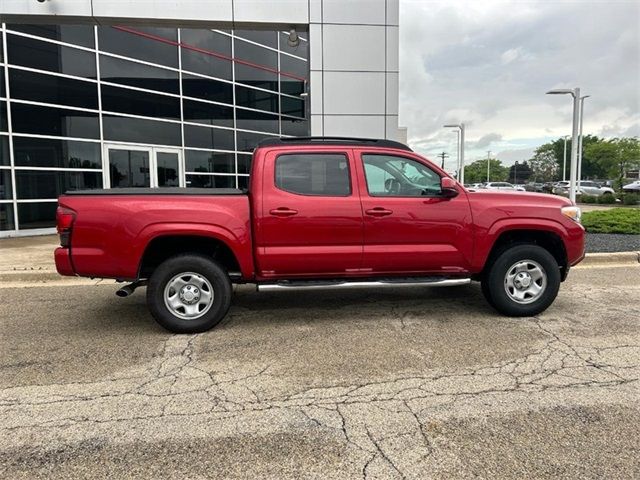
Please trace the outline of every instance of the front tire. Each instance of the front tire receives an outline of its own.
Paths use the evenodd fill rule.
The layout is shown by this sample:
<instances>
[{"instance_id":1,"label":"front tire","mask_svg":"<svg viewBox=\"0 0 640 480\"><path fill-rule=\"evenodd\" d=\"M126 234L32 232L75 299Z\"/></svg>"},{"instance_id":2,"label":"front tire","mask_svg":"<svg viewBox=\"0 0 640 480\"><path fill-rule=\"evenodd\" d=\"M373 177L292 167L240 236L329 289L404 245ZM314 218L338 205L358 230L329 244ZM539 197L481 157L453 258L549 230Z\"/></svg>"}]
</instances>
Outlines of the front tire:
<instances>
[{"instance_id":1,"label":"front tire","mask_svg":"<svg viewBox=\"0 0 640 480\"><path fill-rule=\"evenodd\" d=\"M166 329L175 333L196 333L206 331L218 324L225 316L230 306L232 293L231 283L227 273L222 266L212 259L201 255L185 254L172 257L162 263L150 277L147 289L147 302L149 310L156 321Z\"/></svg>"},{"instance_id":2,"label":"front tire","mask_svg":"<svg viewBox=\"0 0 640 480\"><path fill-rule=\"evenodd\" d=\"M525 245L521 244L510 248L504 251L497 257L489 268L482 281L482 290L489 303L499 312L508 316L520 317L537 315L547 309L554 301L558 293L561 279L559 266L554 257L545 249L536 245Z\"/></svg>"}]
</instances>

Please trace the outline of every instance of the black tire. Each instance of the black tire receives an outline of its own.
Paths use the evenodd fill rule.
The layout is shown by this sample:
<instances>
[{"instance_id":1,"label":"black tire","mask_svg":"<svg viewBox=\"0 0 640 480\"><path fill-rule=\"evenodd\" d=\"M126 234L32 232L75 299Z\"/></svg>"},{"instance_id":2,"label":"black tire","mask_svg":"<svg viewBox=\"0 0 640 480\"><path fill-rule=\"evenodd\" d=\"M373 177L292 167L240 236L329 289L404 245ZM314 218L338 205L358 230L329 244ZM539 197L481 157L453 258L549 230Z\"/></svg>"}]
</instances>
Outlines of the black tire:
<instances>
[{"instance_id":1,"label":"black tire","mask_svg":"<svg viewBox=\"0 0 640 480\"><path fill-rule=\"evenodd\" d=\"M505 250L497 256L487 271L482 281L482 290L490 305L504 315L517 317L534 316L546 310L554 301L558 293L561 281L560 269L554 257L545 249L536 245L526 244L519 244ZM532 296L523 300L531 303L520 303L512 298L505 287L505 278L509 270L517 263L529 260L536 263L541 267L544 276L543 289L537 298Z\"/></svg>"},{"instance_id":2,"label":"black tire","mask_svg":"<svg viewBox=\"0 0 640 480\"><path fill-rule=\"evenodd\" d=\"M487 281L482 280L480 283L481 285L481 290L484 297L487 302L491 306L495 309L495 306L489 290L489 285Z\"/></svg>"},{"instance_id":3,"label":"black tire","mask_svg":"<svg viewBox=\"0 0 640 480\"><path fill-rule=\"evenodd\" d=\"M232 288L229 277L225 269L214 260L205 256L193 254L183 254L169 258L156 268L149 280L147 288L147 305L152 315L157 322L166 329L175 333L195 333L207 331L216 325L225 317L231 304ZM170 310L165 302L165 289L170 281L182 273L193 273L204 279L212 286L213 301L207 303L208 309L204 314L196 313L200 317L188 319L180 317ZM210 287L206 286L200 288L203 292ZM187 282L191 281L189 275L185 275Z\"/></svg>"}]
</instances>

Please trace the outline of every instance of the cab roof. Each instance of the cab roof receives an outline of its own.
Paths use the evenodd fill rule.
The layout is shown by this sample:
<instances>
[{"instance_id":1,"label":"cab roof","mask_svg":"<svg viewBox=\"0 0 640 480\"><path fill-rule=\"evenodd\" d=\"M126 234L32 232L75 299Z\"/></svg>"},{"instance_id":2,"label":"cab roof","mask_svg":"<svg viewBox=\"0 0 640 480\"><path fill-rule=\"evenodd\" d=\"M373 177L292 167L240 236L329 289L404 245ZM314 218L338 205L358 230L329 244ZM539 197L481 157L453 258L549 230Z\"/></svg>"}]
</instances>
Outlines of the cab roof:
<instances>
[{"instance_id":1,"label":"cab roof","mask_svg":"<svg viewBox=\"0 0 640 480\"><path fill-rule=\"evenodd\" d=\"M309 136L307 137L283 137L266 139L257 144L257 148L272 146L309 145L313 145L368 146L399 149L407 151L412 151L412 149L403 143L391 140L383 139L360 138L350 137L317 137Z\"/></svg>"}]
</instances>

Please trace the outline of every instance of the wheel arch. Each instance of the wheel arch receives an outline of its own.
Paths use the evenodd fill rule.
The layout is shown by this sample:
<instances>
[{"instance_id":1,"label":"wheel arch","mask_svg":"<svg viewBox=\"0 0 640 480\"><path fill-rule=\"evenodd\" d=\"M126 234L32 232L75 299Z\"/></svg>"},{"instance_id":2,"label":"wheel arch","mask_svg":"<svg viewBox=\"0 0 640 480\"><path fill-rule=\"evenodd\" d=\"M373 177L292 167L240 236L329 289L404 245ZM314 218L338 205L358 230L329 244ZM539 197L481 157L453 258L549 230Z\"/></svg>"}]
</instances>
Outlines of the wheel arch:
<instances>
[{"instance_id":1,"label":"wheel arch","mask_svg":"<svg viewBox=\"0 0 640 480\"><path fill-rule=\"evenodd\" d=\"M153 272L162 262L176 255L190 253L202 255L216 260L224 267L232 278L239 278L242 274L242 268L238 256L227 242L213 235L207 235L200 233L178 234L172 233L152 237L147 244L141 256L138 271L138 278L149 278Z\"/></svg>"},{"instance_id":2,"label":"wheel arch","mask_svg":"<svg viewBox=\"0 0 640 480\"><path fill-rule=\"evenodd\" d=\"M550 229L530 228L523 228L518 228L504 229L497 234L488 252L479 276L482 277L486 272L488 268L499 255L507 249L515 245L530 244L537 245L548 251L554 258L560 268L562 282L564 281L568 272L568 259L566 247L561 235L558 231Z\"/></svg>"}]
</instances>

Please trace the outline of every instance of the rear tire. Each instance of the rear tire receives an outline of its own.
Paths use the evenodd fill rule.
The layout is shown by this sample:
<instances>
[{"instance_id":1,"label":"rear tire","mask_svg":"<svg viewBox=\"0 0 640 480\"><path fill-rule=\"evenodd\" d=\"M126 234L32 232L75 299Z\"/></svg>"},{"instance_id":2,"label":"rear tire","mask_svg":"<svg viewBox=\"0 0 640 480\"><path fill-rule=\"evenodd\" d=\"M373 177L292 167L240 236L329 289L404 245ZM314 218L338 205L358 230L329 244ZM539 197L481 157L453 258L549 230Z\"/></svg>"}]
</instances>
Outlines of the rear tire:
<instances>
[{"instance_id":1,"label":"rear tire","mask_svg":"<svg viewBox=\"0 0 640 480\"><path fill-rule=\"evenodd\" d=\"M147 305L153 317L161 326L175 333L195 333L207 331L219 323L226 315L231 303L232 289L229 277L224 268L213 259L201 255L189 254L173 256L159 265L150 277L147 289Z\"/></svg>"},{"instance_id":2,"label":"rear tire","mask_svg":"<svg viewBox=\"0 0 640 480\"><path fill-rule=\"evenodd\" d=\"M497 256L488 270L482 281L482 290L490 305L503 315L518 317L537 315L547 309L556 298L561 281L560 269L554 257L545 249L536 245L526 244L520 244L507 249Z\"/></svg>"}]
</instances>

